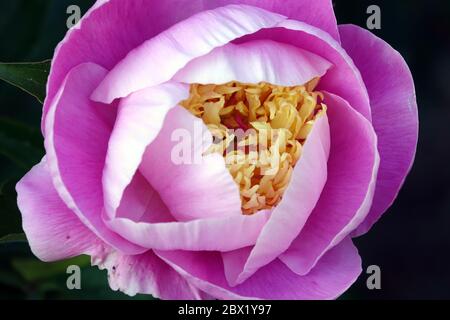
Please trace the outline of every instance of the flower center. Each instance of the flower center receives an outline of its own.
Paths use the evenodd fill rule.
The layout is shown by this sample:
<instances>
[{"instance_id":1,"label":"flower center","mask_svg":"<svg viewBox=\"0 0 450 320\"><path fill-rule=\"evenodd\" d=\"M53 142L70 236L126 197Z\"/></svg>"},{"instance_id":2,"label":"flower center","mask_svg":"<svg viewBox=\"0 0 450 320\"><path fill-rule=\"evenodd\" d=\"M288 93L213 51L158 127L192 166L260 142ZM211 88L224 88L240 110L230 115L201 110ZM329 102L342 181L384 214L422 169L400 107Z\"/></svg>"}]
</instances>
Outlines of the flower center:
<instances>
[{"instance_id":1,"label":"flower center","mask_svg":"<svg viewBox=\"0 0 450 320\"><path fill-rule=\"evenodd\" d=\"M315 90L320 79L317 78L303 85L291 87L278 86L267 83L249 84L234 82L219 85L211 84L192 84L190 88L190 97L179 103L194 115L202 119L207 126L214 138L213 146L206 153L216 152L224 156L227 167L240 190L243 214L249 215L261 210L275 207L281 200L291 178L295 166L302 154L303 146L317 118L326 112L326 106L323 102L323 95Z\"/></svg>"}]
</instances>

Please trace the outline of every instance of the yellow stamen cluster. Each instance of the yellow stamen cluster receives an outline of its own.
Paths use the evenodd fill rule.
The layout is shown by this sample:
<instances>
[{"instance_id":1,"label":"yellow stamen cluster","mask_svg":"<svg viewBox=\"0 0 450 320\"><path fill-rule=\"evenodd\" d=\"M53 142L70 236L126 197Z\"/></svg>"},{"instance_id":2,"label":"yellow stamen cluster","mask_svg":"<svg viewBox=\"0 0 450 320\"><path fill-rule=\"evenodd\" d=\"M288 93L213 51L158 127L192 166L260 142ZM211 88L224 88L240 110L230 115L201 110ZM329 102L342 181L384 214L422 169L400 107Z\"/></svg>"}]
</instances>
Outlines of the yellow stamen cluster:
<instances>
[{"instance_id":1,"label":"yellow stamen cluster","mask_svg":"<svg viewBox=\"0 0 450 320\"><path fill-rule=\"evenodd\" d=\"M248 84L233 82L220 85L209 84L205 85L192 84L190 88L190 98L179 103L194 115L202 119L214 137L215 142L209 152L217 152L224 156L227 167L239 188L241 197L243 214L252 214L260 210L272 208L280 202L283 194L289 183L295 165L301 157L303 146L317 118L326 111L326 105L322 102L324 98L321 93L314 91L320 79L315 79L303 85L291 87L276 86L268 83ZM244 134L235 134L240 131ZM237 147L231 148L232 144Z\"/></svg>"}]
</instances>

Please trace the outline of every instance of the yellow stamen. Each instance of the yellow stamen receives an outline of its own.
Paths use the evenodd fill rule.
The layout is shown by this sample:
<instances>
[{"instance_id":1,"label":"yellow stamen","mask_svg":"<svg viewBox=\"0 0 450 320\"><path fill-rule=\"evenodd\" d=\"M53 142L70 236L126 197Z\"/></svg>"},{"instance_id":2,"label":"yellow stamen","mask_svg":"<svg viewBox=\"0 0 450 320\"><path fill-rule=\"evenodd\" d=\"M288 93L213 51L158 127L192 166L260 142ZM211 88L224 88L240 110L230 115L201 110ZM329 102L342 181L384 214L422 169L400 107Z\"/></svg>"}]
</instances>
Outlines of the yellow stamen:
<instances>
[{"instance_id":1,"label":"yellow stamen","mask_svg":"<svg viewBox=\"0 0 450 320\"><path fill-rule=\"evenodd\" d=\"M303 146L314 125L315 121L325 112L327 107L323 102L324 98L322 93L314 91L319 82L319 77L303 85L290 87L278 86L267 83L249 84L240 83L236 81L220 85L208 84L191 84L189 98L179 103L197 117L201 118L217 141L208 152L213 153L218 153L224 156L226 165L240 190L243 214L253 214L260 210L272 208L280 202L292 176L294 166L301 157ZM241 137L231 131L239 129L245 132ZM237 148L230 150L234 142Z\"/></svg>"}]
</instances>

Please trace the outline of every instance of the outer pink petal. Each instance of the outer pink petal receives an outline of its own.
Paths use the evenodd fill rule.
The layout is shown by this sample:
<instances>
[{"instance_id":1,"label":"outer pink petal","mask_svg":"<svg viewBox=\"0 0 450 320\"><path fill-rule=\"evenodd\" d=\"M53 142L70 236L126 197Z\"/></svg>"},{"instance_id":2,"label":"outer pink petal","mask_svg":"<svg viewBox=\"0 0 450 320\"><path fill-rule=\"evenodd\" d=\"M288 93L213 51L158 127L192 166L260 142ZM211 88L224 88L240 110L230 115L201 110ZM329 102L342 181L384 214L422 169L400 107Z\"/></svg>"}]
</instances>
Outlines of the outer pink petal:
<instances>
[{"instance_id":1,"label":"outer pink petal","mask_svg":"<svg viewBox=\"0 0 450 320\"><path fill-rule=\"evenodd\" d=\"M78 218L64 203L59 196L54 187L47 165L45 157L41 163L35 166L17 185L18 201L18 205L22 214L23 227L31 248L34 254L43 261L53 261L73 257L85 253L92 247L96 245L99 240L89 229L84 226Z\"/></svg>"},{"instance_id":2,"label":"outer pink petal","mask_svg":"<svg viewBox=\"0 0 450 320\"><path fill-rule=\"evenodd\" d=\"M393 202L397 195L412 165L415 156L418 138L418 121L417 106L414 85L410 70L401 55L386 43L369 32L356 26L350 25L340 26L340 31L343 38L343 46L354 60L362 75L369 93L374 127L378 137L378 148L381 159L373 205L367 218L360 226L355 233L359 235L365 233L380 217Z\"/></svg>"},{"instance_id":3,"label":"outer pink petal","mask_svg":"<svg viewBox=\"0 0 450 320\"><path fill-rule=\"evenodd\" d=\"M271 27L285 19L285 17L254 7L232 5L202 12L186 20L179 23L146 42L129 53L108 75L92 95L95 101L110 102L117 98L121 98L141 89L168 81L184 66L193 59L206 54L216 47L224 45L237 38L257 31L263 28Z\"/></svg>"},{"instance_id":4,"label":"outer pink petal","mask_svg":"<svg viewBox=\"0 0 450 320\"><path fill-rule=\"evenodd\" d=\"M370 209L373 197L379 162L379 158L377 150L377 139L371 123L350 107L347 102L336 96L325 92L325 102L328 106L328 113L330 121L331 137L331 147L328 165L328 178L320 199L302 231L289 248L280 258L285 263L295 272L300 275L307 274L327 251L338 243L357 227L364 220Z\"/></svg>"},{"instance_id":5,"label":"outer pink petal","mask_svg":"<svg viewBox=\"0 0 450 320\"><path fill-rule=\"evenodd\" d=\"M277 260L262 268L244 283L234 287L228 285L223 272L223 268L220 255L216 253L192 252L184 252L180 251L170 252L157 251L156 254L170 265L186 279L197 288L219 299L284 299L288 300L297 299L333 299L345 292L361 273L361 261L357 251L350 239L347 238L338 245L326 253L309 274L304 276L299 276L289 270L284 264Z\"/></svg>"},{"instance_id":6,"label":"outer pink petal","mask_svg":"<svg viewBox=\"0 0 450 320\"><path fill-rule=\"evenodd\" d=\"M331 35L335 40L339 42L339 33L337 28L337 24L333 9L333 5L331 0L248 0L209 0L207 1L203 1L208 8L212 8L220 5L235 4L244 4L262 8L266 10L284 15L291 19L301 21L323 30Z\"/></svg>"},{"instance_id":7,"label":"outer pink petal","mask_svg":"<svg viewBox=\"0 0 450 320\"><path fill-rule=\"evenodd\" d=\"M267 82L280 85L291 86L305 83L316 77L322 77L331 66L329 62L318 56L293 46L268 40L259 40L237 45L231 43L215 49L207 55L194 59L175 75L174 80L186 83L226 83L232 81L239 81L245 83L252 83Z\"/></svg>"},{"instance_id":8,"label":"outer pink petal","mask_svg":"<svg viewBox=\"0 0 450 320\"><path fill-rule=\"evenodd\" d=\"M98 247L100 248L92 253L92 264L108 271L108 279L110 286L113 290L119 290L131 296L138 294L149 294L156 298L170 300L193 300L201 299L202 293L188 282L172 268L159 258L151 251L138 255L129 256L116 251L112 251Z\"/></svg>"},{"instance_id":9,"label":"outer pink petal","mask_svg":"<svg viewBox=\"0 0 450 320\"><path fill-rule=\"evenodd\" d=\"M363 81L361 75L350 57L336 40L324 31L301 22L290 20L284 20L274 27L269 29L264 29L253 34L245 36L235 41L240 44L253 40L268 39L293 45L322 57L333 64L333 68L329 69L323 78L322 76L318 89L328 91L341 97L348 101L350 105L368 119L371 120L371 112L368 94Z\"/></svg>"},{"instance_id":10,"label":"outer pink petal","mask_svg":"<svg viewBox=\"0 0 450 320\"><path fill-rule=\"evenodd\" d=\"M105 164L103 176L103 189L105 200L105 209L108 217L112 218L120 204L124 190L129 185L141 162L146 149L159 134L166 119L167 113L181 101L185 99L189 96L189 88L184 85L173 83L167 83L162 85L149 88L135 93L129 97L121 101L119 108L116 122L110 138Z\"/></svg>"},{"instance_id":11,"label":"outer pink petal","mask_svg":"<svg viewBox=\"0 0 450 320\"><path fill-rule=\"evenodd\" d=\"M72 70L68 75L49 110L46 120L45 135L45 143L48 165L56 188L60 196L70 209L74 211L85 225L89 227L97 236L112 246L129 253L140 253L146 250L125 240L107 228L102 219L103 202L102 185L102 174L108 142L115 116L116 110L113 106L107 106L95 103L89 100L89 96L93 90L103 78L108 71L94 64L82 64Z\"/></svg>"},{"instance_id":12,"label":"outer pink petal","mask_svg":"<svg viewBox=\"0 0 450 320\"><path fill-rule=\"evenodd\" d=\"M303 154L294 170L292 179L286 191L280 204L274 209L270 218L252 250L245 249L222 254L224 259L225 271L228 281L231 286L242 283L260 268L274 260L287 249L300 232L319 199L327 179L327 164L330 148L330 130L326 114L317 121L304 147Z\"/></svg>"}]
</instances>

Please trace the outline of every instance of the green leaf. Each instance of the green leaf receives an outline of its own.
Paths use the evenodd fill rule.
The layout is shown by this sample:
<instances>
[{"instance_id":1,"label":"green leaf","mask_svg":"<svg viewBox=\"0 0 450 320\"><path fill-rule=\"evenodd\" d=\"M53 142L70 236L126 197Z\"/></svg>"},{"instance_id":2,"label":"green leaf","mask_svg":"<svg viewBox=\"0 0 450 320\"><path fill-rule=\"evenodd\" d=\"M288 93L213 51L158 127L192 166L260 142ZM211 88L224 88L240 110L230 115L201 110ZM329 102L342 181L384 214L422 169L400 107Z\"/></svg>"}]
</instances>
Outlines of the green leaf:
<instances>
[{"instance_id":1,"label":"green leaf","mask_svg":"<svg viewBox=\"0 0 450 320\"><path fill-rule=\"evenodd\" d=\"M16 178L2 183L0 187L0 215L1 219L0 228L0 237L7 236L11 234L18 234L23 233L21 222L21 215L18 209L17 204L17 194L15 188L16 182Z\"/></svg>"},{"instance_id":2,"label":"green leaf","mask_svg":"<svg viewBox=\"0 0 450 320\"><path fill-rule=\"evenodd\" d=\"M46 94L46 85L51 63L51 59L46 61L33 63L0 63L0 79L20 88L21 89L37 98L42 104Z\"/></svg>"},{"instance_id":3,"label":"green leaf","mask_svg":"<svg viewBox=\"0 0 450 320\"><path fill-rule=\"evenodd\" d=\"M16 288L22 288L24 285L24 281L16 274L7 270L7 271L4 270L0 270L0 284L5 285Z\"/></svg>"},{"instance_id":4,"label":"green leaf","mask_svg":"<svg viewBox=\"0 0 450 320\"><path fill-rule=\"evenodd\" d=\"M90 258L87 256L80 256L68 260L50 263L46 263L35 259L26 259L20 258L12 260L12 264L15 269L25 280L32 282L40 280L48 279L58 275L65 274L68 266L72 265L76 265L80 267L85 267L90 265Z\"/></svg>"},{"instance_id":5,"label":"green leaf","mask_svg":"<svg viewBox=\"0 0 450 320\"><path fill-rule=\"evenodd\" d=\"M19 234L10 234L0 238L0 245L5 244L13 243L18 242L27 242L27 238L26 238L25 234L21 233Z\"/></svg>"},{"instance_id":6,"label":"green leaf","mask_svg":"<svg viewBox=\"0 0 450 320\"><path fill-rule=\"evenodd\" d=\"M43 148L43 138L40 129L40 125L32 126L11 118L0 116L0 132L7 136L12 137L18 140L25 141L34 147Z\"/></svg>"},{"instance_id":7,"label":"green leaf","mask_svg":"<svg viewBox=\"0 0 450 320\"><path fill-rule=\"evenodd\" d=\"M19 173L22 175L41 160L45 152L44 149L42 136L40 133L39 128L31 127L27 125L5 117L0 117L0 154L7 158L19 168L21 168L23 172Z\"/></svg>"}]
</instances>

